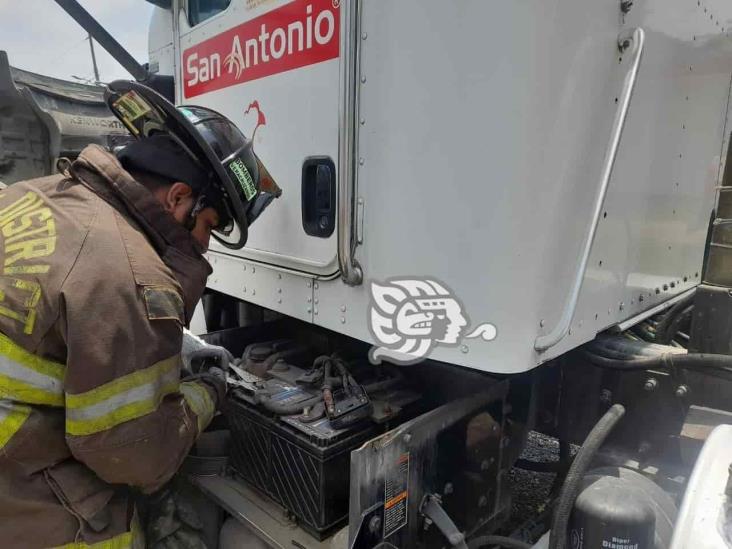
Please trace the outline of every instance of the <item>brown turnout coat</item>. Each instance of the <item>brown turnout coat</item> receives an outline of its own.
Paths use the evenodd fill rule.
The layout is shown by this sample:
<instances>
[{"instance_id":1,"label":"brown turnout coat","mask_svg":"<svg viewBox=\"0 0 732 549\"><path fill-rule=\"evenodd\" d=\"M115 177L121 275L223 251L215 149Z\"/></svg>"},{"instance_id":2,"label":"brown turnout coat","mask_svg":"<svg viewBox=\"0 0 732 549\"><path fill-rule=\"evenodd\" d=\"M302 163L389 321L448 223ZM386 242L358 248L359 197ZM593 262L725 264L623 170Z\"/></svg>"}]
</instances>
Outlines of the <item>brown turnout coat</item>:
<instances>
[{"instance_id":1,"label":"brown turnout coat","mask_svg":"<svg viewBox=\"0 0 732 549\"><path fill-rule=\"evenodd\" d=\"M200 431L209 423L214 411L217 391L202 381L180 382L182 328L201 294L210 269L190 234L165 212L151 193L124 171L114 156L95 145L86 148L67 173L15 184L0 193L0 411L0 546L22 549L50 547L112 549L141 546L131 495L134 488L146 493L156 490L175 473Z\"/></svg>"}]
</instances>

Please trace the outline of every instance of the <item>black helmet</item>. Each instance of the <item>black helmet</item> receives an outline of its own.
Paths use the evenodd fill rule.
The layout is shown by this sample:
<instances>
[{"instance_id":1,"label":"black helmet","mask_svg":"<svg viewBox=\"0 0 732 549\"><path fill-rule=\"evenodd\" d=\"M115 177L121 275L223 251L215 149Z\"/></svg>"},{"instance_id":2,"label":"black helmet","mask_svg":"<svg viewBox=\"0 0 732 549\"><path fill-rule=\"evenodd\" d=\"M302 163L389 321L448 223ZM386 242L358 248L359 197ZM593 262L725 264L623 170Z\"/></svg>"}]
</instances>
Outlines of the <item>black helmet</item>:
<instances>
[{"instance_id":1,"label":"black helmet","mask_svg":"<svg viewBox=\"0 0 732 549\"><path fill-rule=\"evenodd\" d=\"M234 249L242 248L247 241L248 228L272 200L280 195L281 191L253 150L253 142L244 136L234 123L222 115L210 109L198 106L184 106L176 107L158 93L143 85L132 81L118 80L109 84L105 94L106 102L113 113L137 139L141 140L161 134L167 135L174 140L205 173L207 182L202 190L197 189L199 198L194 214L207 205L215 207L222 221L213 233L214 237L225 246Z\"/></svg>"}]
</instances>

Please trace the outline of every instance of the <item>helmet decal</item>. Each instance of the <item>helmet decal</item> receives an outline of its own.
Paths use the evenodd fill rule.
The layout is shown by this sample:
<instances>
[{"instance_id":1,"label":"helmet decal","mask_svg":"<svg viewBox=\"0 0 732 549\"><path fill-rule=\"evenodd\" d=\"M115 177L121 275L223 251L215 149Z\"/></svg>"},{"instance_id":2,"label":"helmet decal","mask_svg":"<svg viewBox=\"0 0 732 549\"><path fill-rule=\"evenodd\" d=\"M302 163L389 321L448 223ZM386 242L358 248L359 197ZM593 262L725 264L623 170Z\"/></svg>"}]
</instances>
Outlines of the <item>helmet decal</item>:
<instances>
[{"instance_id":1,"label":"helmet decal","mask_svg":"<svg viewBox=\"0 0 732 549\"><path fill-rule=\"evenodd\" d=\"M228 164L228 168L235 177L241 187L247 201L251 200L257 193L257 189L253 179L249 171L243 161L239 158L236 158Z\"/></svg>"}]
</instances>

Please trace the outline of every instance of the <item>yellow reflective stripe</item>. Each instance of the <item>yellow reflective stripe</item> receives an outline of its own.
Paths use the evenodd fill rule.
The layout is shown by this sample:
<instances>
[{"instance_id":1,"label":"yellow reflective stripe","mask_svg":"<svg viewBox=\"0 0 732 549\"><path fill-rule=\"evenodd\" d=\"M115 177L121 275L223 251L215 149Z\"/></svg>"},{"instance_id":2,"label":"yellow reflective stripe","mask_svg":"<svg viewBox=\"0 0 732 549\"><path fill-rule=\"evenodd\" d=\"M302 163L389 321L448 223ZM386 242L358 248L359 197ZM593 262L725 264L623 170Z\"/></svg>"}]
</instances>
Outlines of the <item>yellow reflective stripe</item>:
<instances>
[{"instance_id":1,"label":"yellow reflective stripe","mask_svg":"<svg viewBox=\"0 0 732 549\"><path fill-rule=\"evenodd\" d=\"M23 403L54 406L63 406L64 402L64 397L63 393L57 393L38 388L22 381L0 374L0 398L7 398ZM2 369L2 365L0 365L0 372Z\"/></svg>"},{"instance_id":2,"label":"yellow reflective stripe","mask_svg":"<svg viewBox=\"0 0 732 549\"><path fill-rule=\"evenodd\" d=\"M60 380L64 380L65 370L65 365L48 360L33 354L16 344L6 336L0 333L0 354L17 363L33 370L41 374Z\"/></svg>"},{"instance_id":3,"label":"yellow reflective stripe","mask_svg":"<svg viewBox=\"0 0 732 549\"><path fill-rule=\"evenodd\" d=\"M44 359L27 351L15 343L3 334L0 334L0 398L10 399L16 401L31 404L58 406L64 406L63 385L65 366L59 363Z\"/></svg>"},{"instance_id":4,"label":"yellow reflective stripe","mask_svg":"<svg viewBox=\"0 0 732 549\"><path fill-rule=\"evenodd\" d=\"M100 403L116 395L153 382L172 370L177 369L181 360L178 354L155 364L145 369L139 370L116 379L89 391L77 394L66 394L66 405L67 409L81 408Z\"/></svg>"},{"instance_id":5,"label":"yellow reflective stripe","mask_svg":"<svg viewBox=\"0 0 732 549\"><path fill-rule=\"evenodd\" d=\"M0 407L0 448L3 448L20 429L31 413L31 408L23 405L15 405L11 403L2 403L2 407Z\"/></svg>"},{"instance_id":6,"label":"yellow reflective stripe","mask_svg":"<svg viewBox=\"0 0 732 549\"><path fill-rule=\"evenodd\" d=\"M174 355L147 368L126 375L86 392L77 394L66 394L66 432L71 435L78 436L88 435L110 429L122 423L136 419L155 411L165 396L178 390L180 355Z\"/></svg>"},{"instance_id":7,"label":"yellow reflective stripe","mask_svg":"<svg viewBox=\"0 0 732 549\"><path fill-rule=\"evenodd\" d=\"M133 532L125 532L125 533L103 541L91 544L88 544L84 542L74 542L61 546L54 547L53 549L131 549L133 546Z\"/></svg>"},{"instance_id":8,"label":"yellow reflective stripe","mask_svg":"<svg viewBox=\"0 0 732 549\"><path fill-rule=\"evenodd\" d=\"M144 549L144 538L139 524L136 509L130 526L130 531L120 534L109 539L94 543L74 542L52 548L53 549Z\"/></svg>"},{"instance_id":9,"label":"yellow reflective stripe","mask_svg":"<svg viewBox=\"0 0 732 549\"><path fill-rule=\"evenodd\" d=\"M110 429L125 422L139 418L155 411L164 397L178 390L179 382L176 381L160 386L155 395L151 398L121 405L103 415L87 419L74 419L69 416L67 407L66 430L67 434L78 436L89 435Z\"/></svg>"},{"instance_id":10,"label":"yellow reflective stripe","mask_svg":"<svg viewBox=\"0 0 732 549\"><path fill-rule=\"evenodd\" d=\"M180 391L183 395L186 402L197 417L198 432L201 433L208 426L212 419L215 412L215 404L209 392L201 384L194 382L184 382L180 384Z\"/></svg>"}]
</instances>

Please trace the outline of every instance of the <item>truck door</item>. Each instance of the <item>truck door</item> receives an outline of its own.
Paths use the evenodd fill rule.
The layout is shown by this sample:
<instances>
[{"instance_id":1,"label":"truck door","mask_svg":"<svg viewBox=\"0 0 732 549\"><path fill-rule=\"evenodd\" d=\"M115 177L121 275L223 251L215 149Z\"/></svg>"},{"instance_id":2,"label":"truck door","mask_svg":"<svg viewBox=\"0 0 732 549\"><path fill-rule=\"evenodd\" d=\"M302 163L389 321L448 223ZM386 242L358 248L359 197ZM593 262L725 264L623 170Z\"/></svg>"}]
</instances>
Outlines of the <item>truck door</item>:
<instances>
[{"instance_id":1,"label":"truck door","mask_svg":"<svg viewBox=\"0 0 732 549\"><path fill-rule=\"evenodd\" d=\"M220 112L235 122L254 142L255 150L283 191L282 197L273 203L250 229L247 247L234 252L214 243L212 250L315 275L334 275L338 269L336 238L336 172L339 131L339 98L340 0L181 0L178 28L180 76L177 80L178 103L205 106Z\"/></svg>"}]
</instances>

